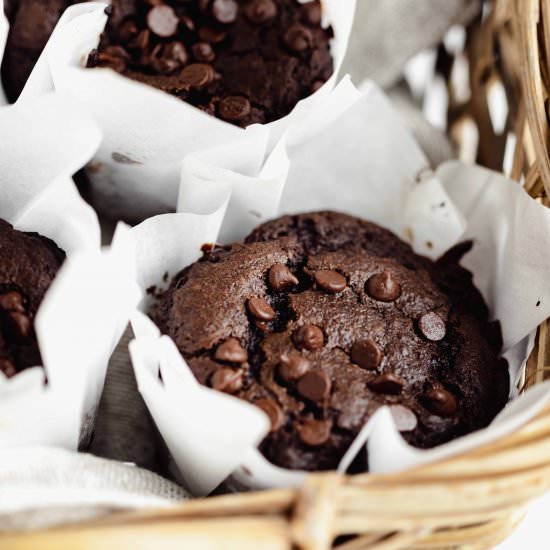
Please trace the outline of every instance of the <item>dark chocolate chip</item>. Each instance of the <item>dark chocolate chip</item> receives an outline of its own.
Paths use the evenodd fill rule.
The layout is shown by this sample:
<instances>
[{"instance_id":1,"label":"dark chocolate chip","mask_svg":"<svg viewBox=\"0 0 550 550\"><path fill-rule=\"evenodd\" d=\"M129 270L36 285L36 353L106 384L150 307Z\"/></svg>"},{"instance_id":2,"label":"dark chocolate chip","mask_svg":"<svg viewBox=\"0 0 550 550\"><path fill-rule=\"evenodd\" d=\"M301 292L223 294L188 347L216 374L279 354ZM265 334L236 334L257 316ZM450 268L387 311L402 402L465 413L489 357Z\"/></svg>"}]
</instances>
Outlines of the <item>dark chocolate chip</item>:
<instances>
[{"instance_id":1,"label":"dark chocolate chip","mask_svg":"<svg viewBox=\"0 0 550 550\"><path fill-rule=\"evenodd\" d=\"M267 398L262 398L254 402L254 404L264 411L269 418L271 425L270 431L275 431L279 429L283 424L284 420L284 414L282 410L279 406L273 399Z\"/></svg>"},{"instance_id":2,"label":"dark chocolate chip","mask_svg":"<svg viewBox=\"0 0 550 550\"><path fill-rule=\"evenodd\" d=\"M275 318L276 314L272 307L262 298L251 298L247 300L247 309L250 314L256 319L264 322L273 320Z\"/></svg>"},{"instance_id":3,"label":"dark chocolate chip","mask_svg":"<svg viewBox=\"0 0 550 550\"><path fill-rule=\"evenodd\" d=\"M383 355L382 351L378 345L371 339L366 339L354 343L351 349L351 360L360 367L367 370L376 370L382 361Z\"/></svg>"},{"instance_id":4,"label":"dark chocolate chip","mask_svg":"<svg viewBox=\"0 0 550 550\"><path fill-rule=\"evenodd\" d=\"M219 345L215 352L214 358L217 360L235 363L242 363L246 362L248 358L246 350L241 345L239 341L235 338L229 338Z\"/></svg>"},{"instance_id":5,"label":"dark chocolate chip","mask_svg":"<svg viewBox=\"0 0 550 550\"><path fill-rule=\"evenodd\" d=\"M177 31L179 20L171 6L163 4L153 7L147 14L146 20L148 28L155 34L160 37L165 38L173 36Z\"/></svg>"},{"instance_id":6,"label":"dark chocolate chip","mask_svg":"<svg viewBox=\"0 0 550 550\"><path fill-rule=\"evenodd\" d=\"M189 65L182 70L180 77L183 85L193 89L199 89L203 88L213 81L215 73L214 70L210 65L199 63Z\"/></svg>"},{"instance_id":7,"label":"dark chocolate chip","mask_svg":"<svg viewBox=\"0 0 550 550\"><path fill-rule=\"evenodd\" d=\"M406 432L414 430L418 424L418 420L414 412L408 408L402 405L391 405L389 408L396 426L400 432Z\"/></svg>"},{"instance_id":8,"label":"dark chocolate chip","mask_svg":"<svg viewBox=\"0 0 550 550\"><path fill-rule=\"evenodd\" d=\"M325 372L318 370L310 370L299 379L297 385L297 391L304 397L312 401L321 401L327 398L330 394L332 384L330 379Z\"/></svg>"},{"instance_id":9,"label":"dark chocolate chip","mask_svg":"<svg viewBox=\"0 0 550 550\"><path fill-rule=\"evenodd\" d=\"M187 63L188 59L188 54L184 44L181 42L177 41L175 42L171 42L165 45L162 51L163 59L167 67L170 67L170 70L174 70L178 69L182 67Z\"/></svg>"},{"instance_id":10,"label":"dark chocolate chip","mask_svg":"<svg viewBox=\"0 0 550 550\"><path fill-rule=\"evenodd\" d=\"M299 280L295 277L287 266L281 263L277 263L272 266L269 272L268 278L271 288L276 291L284 291L298 284Z\"/></svg>"},{"instance_id":11,"label":"dark chocolate chip","mask_svg":"<svg viewBox=\"0 0 550 550\"><path fill-rule=\"evenodd\" d=\"M296 330L293 335L294 341L298 348L310 350L310 351L320 349L324 346L324 335L322 331L319 327L312 325L305 325Z\"/></svg>"},{"instance_id":12,"label":"dark chocolate chip","mask_svg":"<svg viewBox=\"0 0 550 550\"><path fill-rule=\"evenodd\" d=\"M190 32L194 32L195 30L195 24L193 20L189 16L183 15L180 19L181 24Z\"/></svg>"},{"instance_id":13,"label":"dark chocolate chip","mask_svg":"<svg viewBox=\"0 0 550 550\"><path fill-rule=\"evenodd\" d=\"M209 43L203 42L196 42L192 47L192 51L194 56L197 61L202 62L206 62L208 63L214 61L216 56L214 51Z\"/></svg>"},{"instance_id":14,"label":"dark chocolate chip","mask_svg":"<svg viewBox=\"0 0 550 550\"><path fill-rule=\"evenodd\" d=\"M170 73L182 68L187 62L187 51L181 42L171 42L164 46L161 44L157 44L151 53L149 62L159 73Z\"/></svg>"},{"instance_id":15,"label":"dark chocolate chip","mask_svg":"<svg viewBox=\"0 0 550 550\"><path fill-rule=\"evenodd\" d=\"M254 24L262 24L275 18L277 14L277 7L273 0L254 0L247 5L245 13L247 18Z\"/></svg>"},{"instance_id":16,"label":"dark chocolate chip","mask_svg":"<svg viewBox=\"0 0 550 550\"><path fill-rule=\"evenodd\" d=\"M248 99L243 96L228 96L220 101L218 109L220 117L227 121L234 122L243 120L251 113L251 105Z\"/></svg>"},{"instance_id":17,"label":"dark chocolate chip","mask_svg":"<svg viewBox=\"0 0 550 550\"><path fill-rule=\"evenodd\" d=\"M324 420L318 420L310 419L312 420L307 420L297 428L300 439L304 444L311 446L321 446L329 440L331 431L331 425L330 421Z\"/></svg>"},{"instance_id":18,"label":"dark chocolate chip","mask_svg":"<svg viewBox=\"0 0 550 550\"><path fill-rule=\"evenodd\" d=\"M16 291L10 291L0 296L0 308L5 310L23 313L26 310L24 310L22 297L20 293Z\"/></svg>"},{"instance_id":19,"label":"dark chocolate chip","mask_svg":"<svg viewBox=\"0 0 550 550\"><path fill-rule=\"evenodd\" d=\"M304 15L304 19L309 25L313 26L317 26L321 24L322 18L322 12L320 3L316 1L311 1L303 5L302 8Z\"/></svg>"},{"instance_id":20,"label":"dark chocolate chip","mask_svg":"<svg viewBox=\"0 0 550 550\"><path fill-rule=\"evenodd\" d=\"M450 417L456 412L457 406L456 398L448 391L442 388L432 388L422 399L424 405L427 410L436 415L442 417Z\"/></svg>"},{"instance_id":21,"label":"dark chocolate chip","mask_svg":"<svg viewBox=\"0 0 550 550\"><path fill-rule=\"evenodd\" d=\"M212 15L214 19L218 22L222 24L228 24L232 23L236 20L238 12L238 4L233 0L214 0L212 7Z\"/></svg>"},{"instance_id":22,"label":"dark chocolate chip","mask_svg":"<svg viewBox=\"0 0 550 550\"><path fill-rule=\"evenodd\" d=\"M346 278L339 273L335 271L331 270L319 270L314 273L314 278L317 285L326 291L332 293L337 293L343 291L347 286L347 282Z\"/></svg>"},{"instance_id":23,"label":"dark chocolate chip","mask_svg":"<svg viewBox=\"0 0 550 550\"><path fill-rule=\"evenodd\" d=\"M381 273L375 274L369 278L366 284L366 290L369 296L379 301L386 302L391 302L396 300L401 294L401 287L400 285L390 271L386 270Z\"/></svg>"},{"instance_id":24,"label":"dark chocolate chip","mask_svg":"<svg viewBox=\"0 0 550 550\"><path fill-rule=\"evenodd\" d=\"M227 367L223 367L214 372L211 378L211 387L216 390L231 394L238 392L243 387L243 372L238 369L234 369Z\"/></svg>"},{"instance_id":25,"label":"dark chocolate chip","mask_svg":"<svg viewBox=\"0 0 550 550\"><path fill-rule=\"evenodd\" d=\"M398 395L401 393L403 386L403 381L397 376L391 373L384 373L369 381L368 385L371 390L377 393L392 395Z\"/></svg>"},{"instance_id":26,"label":"dark chocolate chip","mask_svg":"<svg viewBox=\"0 0 550 550\"><path fill-rule=\"evenodd\" d=\"M311 367L311 362L298 351L292 350L291 352L282 356L281 357L278 371L281 377L284 381L289 382L297 380L307 373Z\"/></svg>"},{"instance_id":27,"label":"dark chocolate chip","mask_svg":"<svg viewBox=\"0 0 550 550\"><path fill-rule=\"evenodd\" d=\"M284 41L289 49L297 53L305 52L311 49L313 45L313 35L309 29L300 24L293 24L287 31L284 36Z\"/></svg>"},{"instance_id":28,"label":"dark chocolate chip","mask_svg":"<svg viewBox=\"0 0 550 550\"><path fill-rule=\"evenodd\" d=\"M418 326L421 332L425 337L427 339L434 342L442 340L446 334L446 325L444 320L435 312L430 312L421 316L418 321Z\"/></svg>"}]
</instances>

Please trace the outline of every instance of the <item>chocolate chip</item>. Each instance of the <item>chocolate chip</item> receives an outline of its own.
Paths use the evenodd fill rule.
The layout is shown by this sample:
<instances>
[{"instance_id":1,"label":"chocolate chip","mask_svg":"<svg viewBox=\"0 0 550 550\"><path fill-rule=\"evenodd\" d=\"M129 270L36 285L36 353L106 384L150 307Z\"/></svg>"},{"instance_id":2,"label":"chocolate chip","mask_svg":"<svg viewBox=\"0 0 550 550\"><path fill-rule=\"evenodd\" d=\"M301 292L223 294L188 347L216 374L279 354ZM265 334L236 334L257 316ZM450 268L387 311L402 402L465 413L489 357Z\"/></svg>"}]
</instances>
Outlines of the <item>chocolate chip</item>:
<instances>
[{"instance_id":1,"label":"chocolate chip","mask_svg":"<svg viewBox=\"0 0 550 550\"><path fill-rule=\"evenodd\" d=\"M216 360L236 363L242 363L246 362L248 358L246 350L241 345L239 341L235 338L229 338L219 345L215 352L214 357Z\"/></svg>"},{"instance_id":2,"label":"chocolate chip","mask_svg":"<svg viewBox=\"0 0 550 550\"><path fill-rule=\"evenodd\" d=\"M431 341L440 341L446 336L446 325L444 320L435 312L430 312L421 316L418 322L418 326L425 338Z\"/></svg>"},{"instance_id":3,"label":"chocolate chip","mask_svg":"<svg viewBox=\"0 0 550 550\"><path fill-rule=\"evenodd\" d=\"M311 446L319 446L327 442L329 439L331 431L331 425L330 421L322 420L315 420L306 420L303 424L298 427L298 433L301 441L305 444Z\"/></svg>"},{"instance_id":4,"label":"chocolate chip","mask_svg":"<svg viewBox=\"0 0 550 550\"><path fill-rule=\"evenodd\" d=\"M347 286L347 282L346 278L339 273L335 271L331 270L320 270L315 272L314 277L316 283L320 287L328 292L333 293L337 293L343 291Z\"/></svg>"},{"instance_id":5,"label":"chocolate chip","mask_svg":"<svg viewBox=\"0 0 550 550\"><path fill-rule=\"evenodd\" d=\"M406 407L402 405L391 405L389 408L396 426L400 432L406 432L414 430L418 426L418 421L416 416L413 411Z\"/></svg>"},{"instance_id":6,"label":"chocolate chip","mask_svg":"<svg viewBox=\"0 0 550 550\"><path fill-rule=\"evenodd\" d=\"M165 4L154 6L147 14L146 20L148 28L155 34L160 37L165 38L173 36L176 32L178 27L179 21L172 7Z\"/></svg>"},{"instance_id":7,"label":"chocolate chip","mask_svg":"<svg viewBox=\"0 0 550 550\"><path fill-rule=\"evenodd\" d=\"M309 29L300 24L293 24L287 31L284 36L284 41L288 48L297 53L305 52L313 47L313 35Z\"/></svg>"},{"instance_id":8,"label":"chocolate chip","mask_svg":"<svg viewBox=\"0 0 550 550\"><path fill-rule=\"evenodd\" d=\"M172 71L182 67L188 62L188 54L184 44L181 42L178 41L174 42L170 42L163 47L162 54L162 59L167 70Z\"/></svg>"},{"instance_id":9,"label":"chocolate chip","mask_svg":"<svg viewBox=\"0 0 550 550\"><path fill-rule=\"evenodd\" d=\"M293 336L294 341L298 348L310 350L310 351L320 349L324 346L324 335L322 331L319 327L312 325L305 325L296 330Z\"/></svg>"},{"instance_id":10,"label":"chocolate chip","mask_svg":"<svg viewBox=\"0 0 550 550\"><path fill-rule=\"evenodd\" d=\"M32 324L30 319L26 314L15 311L11 311L8 316L10 320L11 325L15 331L17 336L22 339L26 339L30 335L32 328Z\"/></svg>"},{"instance_id":11,"label":"chocolate chip","mask_svg":"<svg viewBox=\"0 0 550 550\"><path fill-rule=\"evenodd\" d=\"M311 362L299 352L294 350L289 353L282 356L281 357L278 371L281 377L284 381L289 382L297 380L307 373L311 367Z\"/></svg>"},{"instance_id":12,"label":"chocolate chip","mask_svg":"<svg viewBox=\"0 0 550 550\"><path fill-rule=\"evenodd\" d=\"M256 319L263 321L270 321L275 318L276 314L272 307L262 298L251 298L247 300L247 309L250 314Z\"/></svg>"},{"instance_id":13,"label":"chocolate chip","mask_svg":"<svg viewBox=\"0 0 550 550\"><path fill-rule=\"evenodd\" d=\"M284 414L282 410L279 406L273 399L267 398L262 398L254 402L254 404L264 411L269 418L271 425L270 431L275 431L279 429L283 424L284 420Z\"/></svg>"},{"instance_id":14,"label":"chocolate chip","mask_svg":"<svg viewBox=\"0 0 550 550\"><path fill-rule=\"evenodd\" d=\"M180 20L182 24L188 31L193 32L195 31L195 24L193 20L188 16L185 15L180 18Z\"/></svg>"},{"instance_id":15,"label":"chocolate chip","mask_svg":"<svg viewBox=\"0 0 550 550\"><path fill-rule=\"evenodd\" d=\"M396 300L401 294L401 289L400 285L390 271L385 270L381 273L375 274L369 278L366 284L366 290L369 296L379 301L386 302L391 302Z\"/></svg>"},{"instance_id":16,"label":"chocolate chip","mask_svg":"<svg viewBox=\"0 0 550 550\"><path fill-rule=\"evenodd\" d=\"M0 372L1 372L8 378L10 378L14 376L17 372L14 365L13 364L10 360L4 358L0 358Z\"/></svg>"},{"instance_id":17,"label":"chocolate chip","mask_svg":"<svg viewBox=\"0 0 550 550\"><path fill-rule=\"evenodd\" d=\"M214 372L211 378L211 387L216 390L231 394L238 392L243 387L243 374L241 370L229 368L230 367L223 367Z\"/></svg>"},{"instance_id":18,"label":"chocolate chip","mask_svg":"<svg viewBox=\"0 0 550 550\"><path fill-rule=\"evenodd\" d=\"M152 67L158 72L164 74L172 72L177 69L181 68L179 64L173 60L164 56L162 44L157 44L148 57L144 54L142 61L148 64Z\"/></svg>"},{"instance_id":19,"label":"chocolate chip","mask_svg":"<svg viewBox=\"0 0 550 550\"><path fill-rule=\"evenodd\" d=\"M312 26L317 26L321 24L322 18L322 12L320 3L316 1L312 1L303 5L302 8L304 14L304 18L307 23Z\"/></svg>"},{"instance_id":20,"label":"chocolate chip","mask_svg":"<svg viewBox=\"0 0 550 550\"><path fill-rule=\"evenodd\" d=\"M210 27L201 27L198 32L200 40L206 42L215 44L222 42L226 38L227 34L225 31L213 29Z\"/></svg>"},{"instance_id":21,"label":"chocolate chip","mask_svg":"<svg viewBox=\"0 0 550 550\"><path fill-rule=\"evenodd\" d=\"M221 118L227 121L234 122L243 120L251 113L251 106L249 100L243 96L228 96L221 100L219 104L218 111Z\"/></svg>"},{"instance_id":22,"label":"chocolate chip","mask_svg":"<svg viewBox=\"0 0 550 550\"><path fill-rule=\"evenodd\" d=\"M297 390L300 394L302 396L312 401L321 401L327 398L330 394L332 384L330 379L325 372L318 370L311 370L302 376L298 381L297 386Z\"/></svg>"},{"instance_id":23,"label":"chocolate chip","mask_svg":"<svg viewBox=\"0 0 550 550\"><path fill-rule=\"evenodd\" d=\"M378 345L371 339L366 339L354 343L351 349L351 360L360 367L367 370L376 370L382 361L383 355L382 351Z\"/></svg>"},{"instance_id":24,"label":"chocolate chip","mask_svg":"<svg viewBox=\"0 0 550 550\"><path fill-rule=\"evenodd\" d=\"M0 296L0 308L9 311L13 311L22 313L25 311L23 305L23 301L22 297L20 293L16 291L10 291Z\"/></svg>"},{"instance_id":25,"label":"chocolate chip","mask_svg":"<svg viewBox=\"0 0 550 550\"><path fill-rule=\"evenodd\" d=\"M423 397L422 401L426 409L437 416L444 417L450 417L456 412L457 406L456 398L448 391L442 388L433 388Z\"/></svg>"},{"instance_id":26,"label":"chocolate chip","mask_svg":"<svg viewBox=\"0 0 550 550\"><path fill-rule=\"evenodd\" d=\"M247 5L245 13L246 17L253 23L257 24L261 24L271 20L277 16L277 7L273 0L254 0L249 4Z\"/></svg>"},{"instance_id":27,"label":"chocolate chip","mask_svg":"<svg viewBox=\"0 0 550 550\"><path fill-rule=\"evenodd\" d=\"M198 63L191 64L184 68L180 75L181 80L183 85L193 89L201 89L211 83L215 76L214 70L210 65Z\"/></svg>"},{"instance_id":28,"label":"chocolate chip","mask_svg":"<svg viewBox=\"0 0 550 550\"><path fill-rule=\"evenodd\" d=\"M238 4L233 0L214 0L212 7L212 15L217 22L224 24L228 24L232 23L236 20L238 12Z\"/></svg>"},{"instance_id":29,"label":"chocolate chip","mask_svg":"<svg viewBox=\"0 0 550 550\"><path fill-rule=\"evenodd\" d=\"M401 393L403 386L403 381L397 376L391 373L384 373L369 381L368 385L371 390L377 393L392 395L398 395Z\"/></svg>"},{"instance_id":30,"label":"chocolate chip","mask_svg":"<svg viewBox=\"0 0 550 550\"><path fill-rule=\"evenodd\" d=\"M287 266L281 263L277 263L272 266L269 272L268 278L271 288L276 291L284 291L298 284L299 280L295 277Z\"/></svg>"},{"instance_id":31,"label":"chocolate chip","mask_svg":"<svg viewBox=\"0 0 550 550\"><path fill-rule=\"evenodd\" d=\"M197 61L202 62L213 62L216 56L215 53L210 44L203 42L196 42L192 47L192 51L194 56Z\"/></svg>"}]
</instances>

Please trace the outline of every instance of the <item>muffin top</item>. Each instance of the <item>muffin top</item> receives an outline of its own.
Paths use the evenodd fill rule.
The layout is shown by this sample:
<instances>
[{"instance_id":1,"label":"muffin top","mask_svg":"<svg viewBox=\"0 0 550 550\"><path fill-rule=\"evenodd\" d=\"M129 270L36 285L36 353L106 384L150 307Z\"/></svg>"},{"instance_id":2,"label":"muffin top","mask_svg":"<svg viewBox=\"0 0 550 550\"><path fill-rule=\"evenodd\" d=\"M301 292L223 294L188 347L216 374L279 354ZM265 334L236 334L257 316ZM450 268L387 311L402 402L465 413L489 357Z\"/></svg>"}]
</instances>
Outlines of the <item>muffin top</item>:
<instances>
[{"instance_id":1,"label":"muffin top","mask_svg":"<svg viewBox=\"0 0 550 550\"><path fill-rule=\"evenodd\" d=\"M9 377L26 368L41 365L41 360L37 340L33 328L34 317L43 298L65 258L64 252L52 241L35 233L27 233L16 230L8 223L0 219L0 372Z\"/></svg>"},{"instance_id":2,"label":"muffin top","mask_svg":"<svg viewBox=\"0 0 550 550\"><path fill-rule=\"evenodd\" d=\"M113 0L108 23L97 50L90 54L88 62L89 67L109 67L128 77L163 90L227 122L244 127L254 123L266 123L281 118L290 112L298 101L312 94L332 75L333 66L329 43L333 30L321 28L321 6L318 0L301 5L297 0L192 0L183 2L174 0Z\"/></svg>"},{"instance_id":3,"label":"muffin top","mask_svg":"<svg viewBox=\"0 0 550 550\"><path fill-rule=\"evenodd\" d=\"M487 309L468 272L457 264L470 245L462 245L434 263L415 254L409 246L387 230L365 221L332 211L283 217L260 226L241 244L204 249L203 258L177 274L154 315L163 332L171 336L199 382L246 400L265 410L271 421L271 431L260 447L269 461L284 468L312 470L334 469L363 425L381 405L389 405L399 430L409 443L422 448L434 446L487 425L504 405L508 395L508 374L505 363L497 358L501 346L500 325L487 322Z\"/></svg>"},{"instance_id":4,"label":"muffin top","mask_svg":"<svg viewBox=\"0 0 550 550\"><path fill-rule=\"evenodd\" d=\"M2 67L2 79L5 91L9 101L15 101L21 92L33 68L48 40L63 11L69 6L83 0L4 0L4 7L10 26Z\"/></svg>"}]
</instances>

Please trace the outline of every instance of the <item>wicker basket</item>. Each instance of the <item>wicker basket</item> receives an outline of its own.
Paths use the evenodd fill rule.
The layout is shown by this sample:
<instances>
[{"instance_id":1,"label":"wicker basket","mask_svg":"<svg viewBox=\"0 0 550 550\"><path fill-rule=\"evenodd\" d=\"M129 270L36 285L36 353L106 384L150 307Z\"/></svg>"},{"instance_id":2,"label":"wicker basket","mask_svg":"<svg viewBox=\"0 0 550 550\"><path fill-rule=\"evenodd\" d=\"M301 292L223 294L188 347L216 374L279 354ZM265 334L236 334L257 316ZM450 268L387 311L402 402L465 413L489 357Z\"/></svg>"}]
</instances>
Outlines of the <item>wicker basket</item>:
<instances>
[{"instance_id":1,"label":"wicker basket","mask_svg":"<svg viewBox=\"0 0 550 550\"><path fill-rule=\"evenodd\" d=\"M549 408L513 435L458 457L398 474L343 476L332 474L310 475L302 489L278 490L195 500L166 511L114 516L88 524L23 535L0 537L0 548L50 549L149 548L254 549L290 549L319 550L334 547L344 550L420 548L490 548L508 535L522 518L526 505L534 498L550 488L550 412ZM475 123L479 137L477 162L502 171L508 134L517 136L509 174L523 184L534 199L548 205L550 181L548 92L550 88L550 3L538 0L499 0L492 5L490 15L468 27L464 55L469 61L471 99L459 103L452 81L453 58L441 47L438 68L447 79L449 96L449 133L461 151L465 125ZM546 322L540 326L536 347L530 359L522 389L543 380L550 367L548 360L548 331ZM491 86L499 83L505 88L509 106L505 132L498 135L492 127L487 98Z\"/></svg>"}]
</instances>

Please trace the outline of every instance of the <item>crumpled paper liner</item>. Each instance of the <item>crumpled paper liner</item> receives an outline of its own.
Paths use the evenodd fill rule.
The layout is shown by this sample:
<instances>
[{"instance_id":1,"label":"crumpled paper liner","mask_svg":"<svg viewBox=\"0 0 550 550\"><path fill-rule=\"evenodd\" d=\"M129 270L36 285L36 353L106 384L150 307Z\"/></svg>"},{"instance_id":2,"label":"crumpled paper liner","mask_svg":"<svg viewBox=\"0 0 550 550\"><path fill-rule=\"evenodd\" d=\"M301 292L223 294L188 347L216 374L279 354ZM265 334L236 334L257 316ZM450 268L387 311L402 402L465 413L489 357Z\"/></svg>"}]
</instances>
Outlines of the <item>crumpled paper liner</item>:
<instances>
[{"instance_id":1,"label":"crumpled paper liner","mask_svg":"<svg viewBox=\"0 0 550 550\"><path fill-rule=\"evenodd\" d=\"M91 118L67 96L50 94L36 101L0 109L0 216L22 231L35 231L54 240L67 254L67 258L46 295L36 315L35 326L44 366L27 369L9 379L0 374L0 449L34 443L56 445L74 449L90 436L95 408L99 399L109 358L140 296L139 290L132 282L132 247L116 245L103 252L100 247L100 230L96 214L81 198L70 176L90 159L99 145L101 135ZM118 243L124 243L122 227Z\"/></svg>"},{"instance_id":2,"label":"crumpled paper liner","mask_svg":"<svg viewBox=\"0 0 550 550\"><path fill-rule=\"evenodd\" d=\"M235 161L253 166L262 164L288 127L314 110L321 122L324 116L319 104L333 88L346 51L353 20L356 0L324 0L325 22L332 24L336 34L332 44L335 70L330 80L318 91L300 102L290 114L283 118L255 129L244 130L213 117L168 94L122 76L109 69L83 69L89 52L96 47L107 20L104 10L107 4L95 2L74 5L67 9L61 18L19 99L25 101L52 89L70 91L84 103L97 121L105 137L87 172L93 184L94 203L103 213L132 220L140 220L157 213L172 212L176 209L182 161L188 154L212 149L231 144ZM262 150L249 151L247 133L251 131L264 133Z\"/></svg>"}]
</instances>

